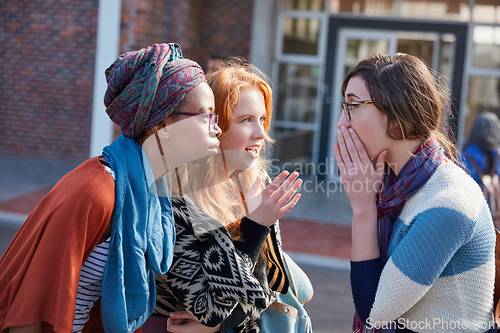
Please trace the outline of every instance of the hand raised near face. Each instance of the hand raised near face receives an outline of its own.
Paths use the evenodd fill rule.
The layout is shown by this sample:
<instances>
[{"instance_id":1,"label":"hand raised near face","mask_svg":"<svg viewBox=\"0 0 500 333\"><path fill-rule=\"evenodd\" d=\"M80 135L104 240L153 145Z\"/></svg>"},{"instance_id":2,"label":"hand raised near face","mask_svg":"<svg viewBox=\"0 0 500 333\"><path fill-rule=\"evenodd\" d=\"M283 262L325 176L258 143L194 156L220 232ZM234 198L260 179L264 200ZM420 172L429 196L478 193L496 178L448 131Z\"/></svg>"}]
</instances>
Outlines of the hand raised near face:
<instances>
[{"instance_id":1,"label":"hand raised near face","mask_svg":"<svg viewBox=\"0 0 500 333\"><path fill-rule=\"evenodd\" d=\"M287 213L294 207L300 198L300 194L296 193L302 184L302 180L298 178L300 176L296 171L289 175L288 171L282 171L265 189L261 190L261 180L259 176L246 195L246 199L248 208L248 218L260 224L268 227Z\"/></svg>"},{"instance_id":2,"label":"hand raised near face","mask_svg":"<svg viewBox=\"0 0 500 333\"><path fill-rule=\"evenodd\" d=\"M384 168L387 151L383 150L378 156L374 167L367 153L363 144L355 131L351 128L348 129L342 126L340 131L337 133L338 143L334 145L334 153L344 188L354 210L357 205L363 206L369 203L374 203L376 195L381 187L384 174Z\"/></svg>"}]
</instances>

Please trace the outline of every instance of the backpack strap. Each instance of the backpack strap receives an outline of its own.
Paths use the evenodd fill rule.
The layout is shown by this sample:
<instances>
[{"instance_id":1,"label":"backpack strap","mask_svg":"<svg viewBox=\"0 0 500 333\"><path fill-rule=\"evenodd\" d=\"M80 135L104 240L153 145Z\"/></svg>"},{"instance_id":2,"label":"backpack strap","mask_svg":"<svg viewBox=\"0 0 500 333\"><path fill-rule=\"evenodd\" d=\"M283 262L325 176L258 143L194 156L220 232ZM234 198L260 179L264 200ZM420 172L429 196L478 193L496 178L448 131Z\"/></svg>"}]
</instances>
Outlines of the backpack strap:
<instances>
[{"instance_id":1,"label":"backpack strap","mask_svg":"<svg viewBox=\"0 0 500 333\"><path fill-rule=\"evenodd\" d=\"M491 166L490 173L488 174L492 175L496 174L498 164L500 160L500 149L497 149L495 150L497 154L495 159Z\"/></svg>"},{"instance_id":2,"label":"backpack strap","mask_svg":"<svg viewBox=\"0 0 500 333\"><path fill-rule=\"evenodd\" d=\"M477 162L468 152L464 152L464 154L472 166L479 176L479 180L483 186L481 178L485 175L483 174L485 174ZM495 166L498 162L498 157L499 157L498 155L495 163Z\"/></svg>"}]
</instances>

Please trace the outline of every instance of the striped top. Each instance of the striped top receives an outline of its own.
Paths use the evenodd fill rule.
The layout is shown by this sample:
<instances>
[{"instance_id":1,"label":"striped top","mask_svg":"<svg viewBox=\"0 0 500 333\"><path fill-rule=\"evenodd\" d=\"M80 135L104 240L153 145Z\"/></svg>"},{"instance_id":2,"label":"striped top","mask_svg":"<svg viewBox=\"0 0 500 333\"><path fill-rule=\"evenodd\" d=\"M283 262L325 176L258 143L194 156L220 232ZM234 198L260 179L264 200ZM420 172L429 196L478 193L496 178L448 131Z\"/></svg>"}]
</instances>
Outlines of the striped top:
<instances>
[{"instance_id":1,"label":"striped top","mask_svg":"<svg viewBox=\"0 0 500 333\"><path fill-rule=\"evenodd\" d=\"M76 309L75 318L73 326L73 332L81 332L85 324L89 318L89 313L97 299L101 296L101 289L102 277L108 254L108 250L110 242L110 237L102 243L97 245L83 265L81 270L76 301Z\"/></svg>"},{"instance_id":2,"label":"striped top","mask_svg":"<svg viewBox=\"0 0 500 333\"><path fill-rule=\"evenodd\" d=\"M108 251L110 243L110 236L105 241L97 245L84 263L81 270L78 287L76 302L75 318L73 325L73 332L81 332L89 318L89 313L96 301L101 295L102 276L108 255ZM110 167L103 165L106 170L115 180L115 176L113 171Z\"/></svg>"}]
</instances>

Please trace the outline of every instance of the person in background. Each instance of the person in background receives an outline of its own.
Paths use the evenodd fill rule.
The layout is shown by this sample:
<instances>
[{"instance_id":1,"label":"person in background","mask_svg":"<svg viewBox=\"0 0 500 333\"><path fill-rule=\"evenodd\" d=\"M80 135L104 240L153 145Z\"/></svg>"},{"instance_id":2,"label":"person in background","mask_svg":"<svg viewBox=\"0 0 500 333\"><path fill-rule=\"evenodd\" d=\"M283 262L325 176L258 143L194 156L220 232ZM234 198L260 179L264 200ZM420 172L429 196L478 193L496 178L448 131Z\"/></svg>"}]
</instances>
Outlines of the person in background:
<instances>
[{"instance_id":1,"label":"person in background","mask_svg":"<svg viewBox=\"0 0 500 333\"><path fill-rule=\"evenodd\" d=\"M63 177L41 201L19 230L0 261L0 332L22 332L131 332L139 328L153 312L156 304L154 273L166 273L172 261L175 234L171 202L163 175L177 165L217 153L219 143L217 139L220 130L214 120L214 97L201 68L196 62L183 58L179 44L156 44L140 50L122 54L105 72L108 85L104 100L109 118L121 127L123 134L109 146L104 148L102 156L89 159ZM185 116L191 112L196 116Z\"/></svg>"},{"instance_id":2,"label":"person in background","mask_svg":"<svg viewBox=\"0 0 500 333\"><path fill-rule=\"evenodd\" d=\"M351 265L351 286L356 313L353 328L354 332L496 332L493 320L493 294L495 271L494 251L495 235L488 206L477 183L456 164L456 148L446 137L445 126L448 94L443 79L435 78L424 62L414 56L400 53L393 56L374 55L360 62L344 79L342 90L345 101L341 103L343 112L338 123L338 143L333 147L341 177L353 210Z\"/></svg>"},{"instance_id":3,"label":"person in background","mask_svg":"<svg viewBox=\"0 0 500 333\"><path fill-rule=\"evenodd\" d=\"M210 56L207 62L206 75L210 74L216 71L222 67L224 62L224 60L226 57L219 55L210 55Z\"/></svg>"},{"instance_id":4,"label":"person in background","mask_svg":"<svg viewBox=\"0 0 500 333\"><path fill-rule=\"evenodd\" d=\"M500 225L500 184L498 178L500 174L500 149L500 122L496 114L489 112L482 112L473 123L461 154L461 158L464 166L471 176L481 187L489 205L492 213L495 225L498 229Z\"/></svg>"}]
</instances>

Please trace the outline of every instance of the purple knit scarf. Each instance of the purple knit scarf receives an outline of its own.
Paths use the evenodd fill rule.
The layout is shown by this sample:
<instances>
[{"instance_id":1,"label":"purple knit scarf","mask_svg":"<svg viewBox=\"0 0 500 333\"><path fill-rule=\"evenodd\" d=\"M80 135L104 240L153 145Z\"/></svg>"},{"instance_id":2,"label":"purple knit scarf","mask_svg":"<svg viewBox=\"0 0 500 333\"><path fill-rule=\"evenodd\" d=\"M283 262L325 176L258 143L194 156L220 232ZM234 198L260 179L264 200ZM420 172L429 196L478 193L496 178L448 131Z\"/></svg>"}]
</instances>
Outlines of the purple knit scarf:
<instances>
[{"instance_id":1,"label":"purple knit scarf","mask_svg":"<svg viewBox=\"0 0 500 333\"><path fill-rule=\"evenodd\" d=\"M419 147L397 175L386 165L386 174L384 180L384 187L380 194L379 204L377 205L378 221L378 239L380 255L384 262L388 261L387 250L392 231L392 227L398 218L403 208L406 201L424 186L445 158L443 149L439 144L436 138L432 138ZM388 329L367 329L355 313L353 324L353 332L374 333L385 333L394 332L396 328Z\"/></svg>"}]
</instances>

